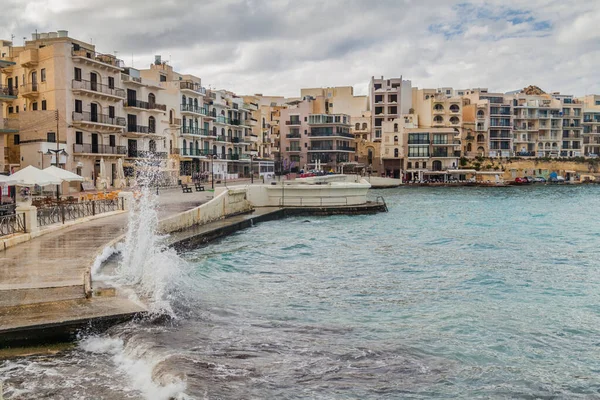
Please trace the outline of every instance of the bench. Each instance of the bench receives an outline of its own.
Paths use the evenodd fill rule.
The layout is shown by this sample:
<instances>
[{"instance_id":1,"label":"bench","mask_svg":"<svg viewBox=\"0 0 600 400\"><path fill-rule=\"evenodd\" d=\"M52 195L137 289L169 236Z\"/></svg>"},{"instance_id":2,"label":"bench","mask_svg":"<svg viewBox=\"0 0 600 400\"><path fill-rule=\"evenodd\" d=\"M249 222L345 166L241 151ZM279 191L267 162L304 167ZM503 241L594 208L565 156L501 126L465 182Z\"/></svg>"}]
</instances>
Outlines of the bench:
<instances>
[{"instance_id":1,"label":"bench","mask_svg":"<svg viewBox=\"0 0 600 400\"><path fill-rule=\"evenodd\" d=\"M196 183L195 186L196 192L202 191L206 191L205 190L204 186L199 183Z\"/></svg>"},{"instance_id":2,"label":"bench","mask_svg":"<svg viewBox=\"0 0 600 400\"><path fill-rule=\"evenodd\" d=\"M181 186L183 193L192 193L192 189L190 186L189 188L187 184L182 184Z\"/></svg>"}]
</instances>

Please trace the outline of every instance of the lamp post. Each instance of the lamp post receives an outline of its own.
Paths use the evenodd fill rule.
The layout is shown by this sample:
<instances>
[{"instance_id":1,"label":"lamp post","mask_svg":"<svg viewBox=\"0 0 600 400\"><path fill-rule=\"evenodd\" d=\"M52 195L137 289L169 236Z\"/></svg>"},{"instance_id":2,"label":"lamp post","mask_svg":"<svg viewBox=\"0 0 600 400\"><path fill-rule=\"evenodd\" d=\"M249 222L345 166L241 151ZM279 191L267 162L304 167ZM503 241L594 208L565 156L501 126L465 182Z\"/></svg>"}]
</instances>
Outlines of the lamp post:
<instances>
[{"instance_id":1,"label":"lamp post","mask_svg":"<svg viewBox=\"0 0 600 400\"><path fill-rule=\"evenodd\" d=\"M209 157L211 161L211 186L214 191L214 161L212 160L218 156L215 154L211 154L213 155L209 155Z\"/></svg>"},{"instance_id":2,"label":"lamp post","mask_svg":"<svg viewBox=\"0 0 600 400\"><path fill-rule=\"evenodd\" d=\"M252 155L250 157L250 168L251 180L251 184L253 184L253 179L254 175L253 170L253 162L256 156Z\"/></svg>"}]
</instances>

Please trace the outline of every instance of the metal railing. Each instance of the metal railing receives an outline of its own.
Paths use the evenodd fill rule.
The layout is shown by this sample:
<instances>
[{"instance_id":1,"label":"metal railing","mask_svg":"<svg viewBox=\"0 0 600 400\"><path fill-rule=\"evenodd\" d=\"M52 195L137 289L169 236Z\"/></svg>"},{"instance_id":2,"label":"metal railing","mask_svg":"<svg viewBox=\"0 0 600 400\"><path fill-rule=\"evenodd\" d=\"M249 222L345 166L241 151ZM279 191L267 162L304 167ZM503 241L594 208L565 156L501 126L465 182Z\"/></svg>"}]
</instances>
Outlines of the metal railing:
<instances>
[{"instance_id":1,"label":"metal railing","mask_svg":"<svg viewBox=\"0 0 600 400\"><path fill-rule=\"evenodd\" d=\"M123 198L108 200L98 200L74 203L65 203L48 207L41 207L37 209L37 218L38 226L41 227L59 223L64 223L68 221L95 215L124 209L124 202Z\"/></svg>"},{"instance_id":2,"label":"metal railing","mask_svg":"<svg viewBox=\"0 0 600 400\"><path fill-rule=\"evenodd\" d=\"M106 64L113 66L117 68L124 68L125 64L123 61L109 54L102 54L91 50L81 48L77 50L72 48L72 56L77 57L84 57L88 59Z\"/></svg>"},{"instance_id":3,"label":"metal railing","mask_svg":"<svg viewBox=\"0 0 600 400\"><path fill-rule=\"evenodd\" d=\"M5 85L0 84L0 95L9 96L18 96L19 91L17 87L13 87Z\"/></svg>"},{"instance_id":4,"label":"metal railing","mask_svg":"<svg viewBox=\"0 0 600 400\"><path fill-rule=\"evenodd\" d=\"M299 206L301 207L306 206L310 206L314 207L348 205L348 199L352 197L363 197L360 195L352 195L340 197L318 196L309 196L311 197L303 196L286 196L284 193L279 200L279 207L290 206ZM282 188L282 193L286 190Z\"/></svg>"},{"instance_id":5,"label":"metal railing","mask_svg":"<svg viewBox=\"0 0 600 400\"><path fill-rule=\"evenodd\" d=\"M189 81L181 81L180 84L180 89L185 89L190 90L196 92L200 94L206 94L206 88L202 87L197 83Z\"/></svg>"},{"instance_id":6,"label":"metal railing","mask_svg":"<svg viewBox=\"0 0 600 400\"><path fill-rule=\"evenodd\" d=\"M127 132L138 133L143 133L145 134L149 133L149 126L133 125L134 124L130 125L128 123L127 128Z\"/></svg>"},{"instance_id":7,"label":"metal railing","mask_svg":"<svg viewBox=\"0 0 600 400\"><path fill-rule=\"evenodd\" d=\"M26 222L24 213L17 213L1 216L0 217L0 236L11 235L17 233L26 231Z\"/></svg>"},{"instance_id":8,"label":"metal railing","mask_svg":"<svg viewBox=\"0 0 600 400\"><path fill-rule=\"evenodd\" d=\"M123 155L127 154L127 146L114 146L94 144L86 144L73 144L73 151L76 155L78 153L101 154L114 154Z\"/></svg>"},{"instance_id":9,"label":"metal railing","mask_svg":"<svg viewBox=\"0 0 600 400\"><path fill-rule=\"evenodd\" d=\"M144 158L153 159L157 158L160 159L164 159L168 157L168 156L167 152L156 152L152 151L136 150L129 149L127 153L127 157L130 158Z\"/></svg>"},{"instance_id":10,"label":"metal railing","mask_svg":"<svg viewBox=\"0 0 600 400\"><path fill-rule=\"evenodd\" d=\"M76 89L83 90L92 91L122 98L125 98L126 94L125 90L120 88L111 87L107 85L101 83L83 80L72 80L72 87L75 91Z\"/></svg>"},{"instance_id":11,"label":"metal railing","mask_svg":"<svg viewBox=\"0 0 600 400\"><path fill-rule=\"evenodd\" d=\"M124 105L124 107L134 107L143 109L152 110L156 109L157 110L166 111L166 105L162 104L147 102L148 101L132 100L127 100Z\"/></svg>"},{"instance_id":12,"label":"metal railing","mask_svg":"<svg viewBox=\"0 0 600 400\"><path fill-rule=\"evenodd\" d=\"M122 127L126 126L126 119L123 117L111 117L108 115L95 113L87 112L73 112L72 116L73 122L88 122L97 123Z\"/></svg>"}]
</instances>

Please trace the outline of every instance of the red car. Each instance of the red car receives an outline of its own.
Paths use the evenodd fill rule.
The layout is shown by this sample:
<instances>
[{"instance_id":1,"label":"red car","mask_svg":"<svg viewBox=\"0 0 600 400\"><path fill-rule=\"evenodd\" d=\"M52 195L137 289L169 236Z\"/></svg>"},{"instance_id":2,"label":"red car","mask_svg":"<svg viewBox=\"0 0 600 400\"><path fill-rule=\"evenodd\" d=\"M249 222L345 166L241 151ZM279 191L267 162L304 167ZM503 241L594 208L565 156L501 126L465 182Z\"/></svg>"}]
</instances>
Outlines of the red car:
<instances>
[{"instance_id":1,"label":"red car","mask_svg":"<svg viewBox=\"0 0 600 400\"><path fill-rule=\"evenodd\" d=\"M517 184L528 184L530 183L528 179L524 177L517 177L514 182Z\"/></svg>"}]
</instances>

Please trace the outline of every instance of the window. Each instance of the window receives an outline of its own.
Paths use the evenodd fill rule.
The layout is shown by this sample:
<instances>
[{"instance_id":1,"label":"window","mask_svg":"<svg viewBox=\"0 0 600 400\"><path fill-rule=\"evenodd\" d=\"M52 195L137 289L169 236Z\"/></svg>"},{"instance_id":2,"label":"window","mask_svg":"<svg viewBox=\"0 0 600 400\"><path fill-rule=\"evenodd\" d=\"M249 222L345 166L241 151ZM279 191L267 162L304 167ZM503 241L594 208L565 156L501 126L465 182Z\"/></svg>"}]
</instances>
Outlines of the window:
<instances>
[{"instance_id":1,"label":"window","mask_svg":"<svg viewBox=\"0 0 600 400\"><path fill-rule=\"evenodd\" d=\"M83 132L79 131L76 131L76 144L81 145L83 144Z\"/></svg>"},{"instance_id":2,"label":"window","mask_svg":"<svg viewBox=\"0 0 600 400\"><path fill-rule=\"evenodd\" d=\"M433 137L433 143L436 144L448 144L448 136L444 134L434 134Z\"/></svg>"},{"instance_id":3,"label":"window","mask_svg":"<svg viewBox=\"0 0 600 400\"><path fill-rule=\"evenodd\" d=\"M16 106L15 109L15 113L17 113L18 115L19 111L19 106Z\"/></svg>"},{"instance_id":4,"label":"window","mask_svg":"<svg viewBox=\"0 0 600 400\"><path fill-rule=\"evenodd\" d=\"M412 169L412 162L408 162L407 165L407 169Z\"/></svg>"},{"instance_id":5,"label":"window","mask_svg":"<svg viewBox=\"0 0 600 400\"><path fill-rule=\"evenodd\" d=\"M399 149L395 148L397 149L394 149L394 156L396 159L399 155Z\"/></svg>"},{"instance_id":6,"label":"window","mask_svg":"<svg viewBox=\"0 0 600 400\"><path fill-rule=\"evenodd\" d=\"M46 69L44 68L42 68L40 73L41 79L40 77L41 81L41 82L45 82L46 80Z\"/></svg>"},{"instance_id":7,"label":"window","mask_svg":"<svg viewBox=\"0 0 600 400\"><path fill-rule=\"evenodd\" d=\"M14 142L13 140L14 145L19 145L20 143L20 136L19 134L15 134L14 137Z\"/></svg>"},{"instance_id":8,"label":"window","mask_svg":"<svg viewBox=\"0 0 600 400\"><path fill-rule=\"evenodd\" d=\"M14 113L14 109L11 105L9 108L8 106L8 113L10 114Z\"/></svg>"},{"instance_id":9,"label":"window","mask_svg":"<svg viewBox=\"0 0 600 400\"><path fill-rule=\"evenodd\" d=\"M411 157L429 157L429 146L412 146L408 148L409 152L408 156Z\"/></svg>"},{"instance_id":10,"label":"window","mask_svg":"<svg viewBox=\"0 0 600 400\"><path fill-rule=\"evenodd\" d=\"M47 135L47 142L54 143L56 142L56 133L54 132L48 132Z\"/></svg>"},{"instance_id":11,"label":"window","mask_svg":"<svg viewBox=\"0 0 600 400\"><path fill-rule=\"evenodd\" d=\"M41 109L43 110L47 110L47 102L46 100L42 100L41 105Z\"/></svg>"},{"instance_id":12,"label":"window","mask_svg":"<svg viewBox=\"0 0 600 400\"><path fill-rule=\"evenodd\" d=\"M109 138L109 143L110 147L115 147L116 145L116 136L114 135L110 135Z\"/></svg>"},{"instance_id":13,"label":"window","mask_svg":"<svg viewBox=\"0 0 600 400\"><path fill-rule=\"evenodd\" d=\"M394 125L394 132L398 132L398 125L396 122Z\"/></svg>"},{"instance_id":14,"label":"window","mask_svg":"<svg viewBox=\"0 0 600 400\"><path fill-rule=\"evenodd\" d=\"M82 113L82 101L80 100L75 100L75 112L78 113Z\"/></svg>"},{"instance_id":15,"label":"window","mask_svg":"<svg viewBox=\"0 0 600 400\"><path fill-rule=\"evenodd\" d=\"M82 79L82 73L80 68L75 67L74 70L74 79L77 81L81 81Z\"/></svg>"},{"instance_id":16,"label":"window","mask_svg":"<svg viewBox=\"0 0 600 400\"><path fill-rule=\"evenodd\" d=\"M38 104L39 103L35 102L31 104L32 108L32 111L37 111L38 109Z\"/></svg>"},{"instance_id":17,"label":"window","mask_svg":"<svg viewBox=\"0 0 600 400\"><path fill-rule=\"evenodd\" d=\"M429 133L411 133L410 135L409 133L408 143L409 145L416 144L429 144Z\"/></svg>"},{"instance_id":18,"label":"window","mask_svg":"<svg viewBox=\"0 0 600 400\"><path fill-rule=\"evenodd\" d=\"M108 110L109 112L109 118L115 118L115 107L113 106L109 106Z\"/></svg>"},{"instance_id":19,"label":"window","mask_svg":"<svg viewBox=\"0 0 600 400\"><path fill-rule=\"evenodd\" d=\"M398 137L396 134L394 137L394 142L398 142Z\"/></svg>"},{"instance_id":20,"label":"window","mask_svg":"<svg viewBox=\"0 0 600 400\"><path fill-rule=\"evenodd\" d=\"M166 76L161 74L160 77L160 82L165 82L167 81L167 77Z\"/></svg>"},{"instance_id":21,"label":"window","mask_svg":"<svg viewBox=\"0 0 600 400\"><path fill-rule=\"evenodd\" d=\"M114 89L115 85L114 87L114 77L108 77L108 86L110 89Z\"/></svg>"}]
</instances>

